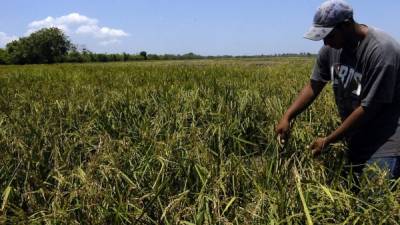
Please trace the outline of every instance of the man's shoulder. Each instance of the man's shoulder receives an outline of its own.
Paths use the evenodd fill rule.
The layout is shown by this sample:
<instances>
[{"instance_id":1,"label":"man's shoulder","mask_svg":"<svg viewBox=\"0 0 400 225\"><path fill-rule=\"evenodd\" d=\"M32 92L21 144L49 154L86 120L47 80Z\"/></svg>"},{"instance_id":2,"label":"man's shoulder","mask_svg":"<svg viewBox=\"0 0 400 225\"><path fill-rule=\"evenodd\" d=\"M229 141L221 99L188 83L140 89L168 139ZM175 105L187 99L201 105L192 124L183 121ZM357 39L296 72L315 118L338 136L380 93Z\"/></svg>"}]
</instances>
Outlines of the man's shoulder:
<instances>
[{"instance_id":1,"label":"man's shoulder","mask_svg":"<svg viewBox=\"0 0 400 225\"><path fill-rule=\"evenodd\" d=\"M398 41L389 34L381 29L373 27L369 27L369 33L370 37L369 38L370 42L370 46L375 47L377 51L378 50L383 51L397 51L400 55L400 45Z\"/></svg>"},{"instance_id":2,"label":"man's shoulder","mask_svg":"<svg viewBox=\"0 0 400 225\"><path fill-rule=\"evenodd\" d=\"M341 50L335 49L325 45L321 47L318 54L318 57L324 59L328 59L336 55L340 54Z\"/></svg>"}]
</instances>

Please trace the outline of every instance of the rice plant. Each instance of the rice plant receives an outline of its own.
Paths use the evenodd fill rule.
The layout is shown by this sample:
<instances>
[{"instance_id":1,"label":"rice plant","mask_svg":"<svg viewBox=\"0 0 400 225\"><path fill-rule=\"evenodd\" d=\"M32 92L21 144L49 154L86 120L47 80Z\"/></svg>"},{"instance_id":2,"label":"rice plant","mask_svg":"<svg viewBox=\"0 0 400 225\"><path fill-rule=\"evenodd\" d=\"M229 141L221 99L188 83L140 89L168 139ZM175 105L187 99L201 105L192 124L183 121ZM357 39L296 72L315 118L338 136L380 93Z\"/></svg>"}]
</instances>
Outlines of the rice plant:
<instances>
[{"instance_id":1,"label":"rice plant","mask_svg":"<svg viewBox=\"0 0 400 225\"><path fill-rule=\"evenodd\" d=\"M241 224L398 224L400 220L400 189L396 182L384 178L385 171L370 168L372 176L365 174L358 184L351 175L343 174L345 163L345 145L333 144L321 157L313 158L306 146L316 137L326 134L337 126L339 121L331 92L328 88L311 108L302 114L295 122L290 140L283 149L277 142L274 132L275 124L308 79L314 62L313 58L272 58L266 59L172 61L95 64L71 64L0 67L0 224Z\"/></svg>"}]
</instances>

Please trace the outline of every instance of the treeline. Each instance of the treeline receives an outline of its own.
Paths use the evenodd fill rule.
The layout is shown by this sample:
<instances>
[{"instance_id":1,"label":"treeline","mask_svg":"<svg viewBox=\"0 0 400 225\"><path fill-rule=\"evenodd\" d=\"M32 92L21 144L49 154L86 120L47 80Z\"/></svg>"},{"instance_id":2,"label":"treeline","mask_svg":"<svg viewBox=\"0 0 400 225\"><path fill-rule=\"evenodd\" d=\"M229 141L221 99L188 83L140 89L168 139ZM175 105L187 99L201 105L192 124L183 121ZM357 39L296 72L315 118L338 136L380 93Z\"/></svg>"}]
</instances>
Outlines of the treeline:
<instances>
[{"instance_id":1,"label":"treeline","mask_svg":"<svg viewBox=\"0 0 400 225\"><path fill-rule=\"evenodd\" d=\"M126 53L118 54L113 54L93 53L88 50L84 49L80 51L70 51L65 58L64 62L108 62L129 61L152 60L170 60L193 59L200 59L213 58L213 56L204 56L198 55L191 53L180 55L167 54L161 55L151 54L147 54L147 52L143 51L138 54L130 54Z\"/></svg>"},{"instance_id":2,"label":"treeline","mask_svg":"<svg viewBox=\"0 0 400 225\"><path fill-rule=\"evenodd\" d=\"M204 59L229 58L256 58L263 57L312 56L312 53L288 54L263 55L247 56L232 56L228 55L214 56L205 56L189 53L180 55L166 54L162 55L152 54L148 54L144 50L137 54L130 54L126 53L118 54L112 54L94 53L84 48L82 50L78 50L77 48L61 30L57 28L45 28L33 33L27 37L23 37L7 44L5 49L0 49L0 64L42 64L61 63L65 62L72 63L95 62L107 62L128 61L151 60L169 60Z\"/></svg>"},{"instance_id":3,"label":"treeline","mask_svg":"<svg viewBox=\"0 0 400 225\"><path fill-rule=\"evenodd\" d=\"M64 61L65 62L108 62L129 61L152 60L173 60L208 59L218 59L241 58L249 58L284 57L308 57L314 55L310 53L302 53L296 54L292 53L288 54L260 55L248 55L234 56L230 55L210 56L206 56L198 55L193 53L189 53L180 55L168 54L161 55L153 54L148 54L143 51L138 54L130 54L126 53L118 54L111 54L93 53L88 50L84 49L80 51L72 51L68 53Z\"/></svg>"}]
</instances>

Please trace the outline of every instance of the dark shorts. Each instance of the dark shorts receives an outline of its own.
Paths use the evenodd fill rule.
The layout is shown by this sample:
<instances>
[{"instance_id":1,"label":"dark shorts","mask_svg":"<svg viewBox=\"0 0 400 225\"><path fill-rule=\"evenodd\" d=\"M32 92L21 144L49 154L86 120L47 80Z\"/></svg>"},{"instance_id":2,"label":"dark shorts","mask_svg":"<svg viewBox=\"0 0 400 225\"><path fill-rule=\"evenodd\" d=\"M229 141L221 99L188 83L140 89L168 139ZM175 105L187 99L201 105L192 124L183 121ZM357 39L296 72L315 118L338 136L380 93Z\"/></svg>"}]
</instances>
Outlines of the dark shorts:
<instances>
[{"instance_id":1,"label":"dark shorts","mask_svg":"<svg viewBox=\"0 0 400 225\"><path fill-rule=\"evenodd\" d=\"M391 179L396 179L400 177L400 157L398 156L395 156L391 157L380 157L372 158L366 162L365 166L373 166L375 165L379 167L380 169L389 171L388 172L388 178Z\"/></svg>"},{"instance_id":2,"label":"dark shorts","mask_svg":"<svg viewBox=\"0 0 400 225\"><path fill-rule=\"evenodd\" d=\"M352 158L351 155L348 155L349 162L348 163L345 167L345 174L352 173L356 173L354 174L358 176L365 172L366 172L367 167L376 166L380 169L383 170L387 170L388 172L388 178L393 179L395 179L400 178L400 156L382 156L384 157L377 156L373 156L368 159Z\"/></svg>"},{"instance_id":3,"label":"dark shorts","mask_svg":"<svg viewBox=\"0 0 400 225\"><path fill-rule=\"evenodd\" d=\"M354 171L360 174L364 172L366 167L374 164L383 170L385 169L389 171L389 178L395 179L400 177L400 156L399 154L400 144L393 143L389 139L388 141L374 145L366 147L350 148L348 150L348 158L352 166Z\"/></svg>"}]
</instances>

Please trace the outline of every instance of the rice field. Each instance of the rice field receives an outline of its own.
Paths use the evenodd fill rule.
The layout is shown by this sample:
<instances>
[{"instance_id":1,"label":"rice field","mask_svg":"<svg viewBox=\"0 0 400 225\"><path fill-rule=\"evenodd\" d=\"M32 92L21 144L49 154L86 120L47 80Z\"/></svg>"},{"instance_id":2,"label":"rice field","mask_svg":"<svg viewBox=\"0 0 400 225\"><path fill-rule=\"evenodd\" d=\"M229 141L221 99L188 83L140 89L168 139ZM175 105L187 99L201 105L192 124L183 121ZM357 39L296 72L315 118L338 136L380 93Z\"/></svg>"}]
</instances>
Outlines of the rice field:
<instances>
[{"instance_id":1,"label":"rice field","mask_svg":"<svg viewBox=\"0 0 400 225\"><path fill-rule=\"evenodd\" d=\"M341 143L332 145L319 157L313 158L307 147L316 137L326 135L338 125L339 120L330 88L326 88L314 105L297 118L288 143L282 148L276 141L274 127L286 109L309 78L314 62L313 58L285 58L174 61L12 66L0 66L0 224L285 224L400 224L400 189L397 181L384 179L385 172L372 167L357 183L352 175L343 173L345 162L345 145Z\"/></svg>"}]
</instances>

